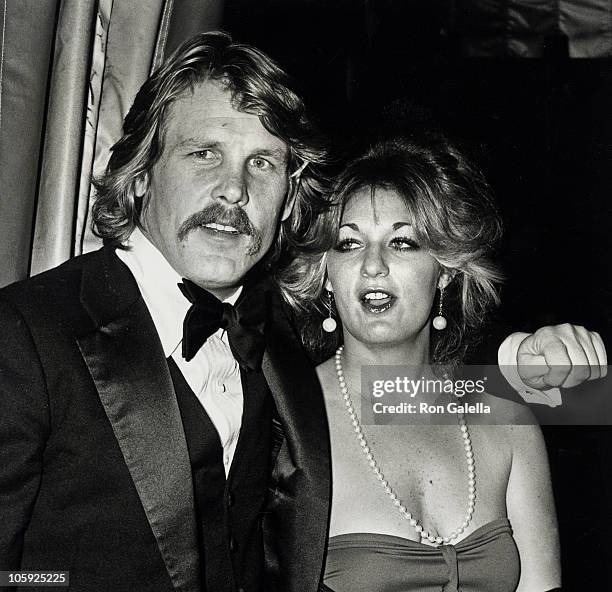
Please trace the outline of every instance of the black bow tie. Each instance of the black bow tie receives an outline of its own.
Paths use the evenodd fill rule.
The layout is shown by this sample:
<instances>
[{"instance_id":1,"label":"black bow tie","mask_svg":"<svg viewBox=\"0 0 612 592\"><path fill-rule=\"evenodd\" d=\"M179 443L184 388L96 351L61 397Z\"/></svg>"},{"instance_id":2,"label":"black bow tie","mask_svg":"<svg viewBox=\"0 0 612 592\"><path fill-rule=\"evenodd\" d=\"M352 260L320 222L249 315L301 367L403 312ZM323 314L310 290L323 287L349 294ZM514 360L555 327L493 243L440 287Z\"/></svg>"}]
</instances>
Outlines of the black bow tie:
<instances>
[{"instance_id":1,"label":"black bow tie","mask_svg":"<svg viewBox=\"0 0 612 592\"><path fill-rule=\"evenodd\" d=\"M242 294L236 306L222 302L212 294L187 279L183 279L183 283L177 284L183 294L192 304L186 315L183 325L182 355L188 361L192 359L209 337L221 328L227 331L230 348L235 358L242 367L251 370L260 369L265 347L264 333L265 313L264 294L259 290L251 290L248 295Z\"/></svg>"}]
</instances>

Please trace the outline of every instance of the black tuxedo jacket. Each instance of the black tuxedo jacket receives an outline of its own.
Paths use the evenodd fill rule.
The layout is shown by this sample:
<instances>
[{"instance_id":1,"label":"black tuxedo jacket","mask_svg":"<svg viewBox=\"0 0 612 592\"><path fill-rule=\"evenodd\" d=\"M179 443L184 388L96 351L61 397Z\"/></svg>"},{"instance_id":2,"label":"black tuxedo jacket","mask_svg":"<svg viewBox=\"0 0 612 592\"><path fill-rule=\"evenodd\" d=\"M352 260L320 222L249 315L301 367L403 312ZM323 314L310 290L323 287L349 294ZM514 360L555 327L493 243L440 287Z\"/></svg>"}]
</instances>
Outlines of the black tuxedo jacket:
<instances>
[{"instance_id":1,"label":"black tuxedo jacket","mask_svg":"<svg viewBox=\"0 0 612 592\"><path fill-rule=\"evenodd\" d=\"M60 267L0 291L0 327L3 345L0 349L0 570L69 570L71 590L197 591L201 589L192 479L181 418L163 350L151 318L131 273L109 247L74 259ZM267 327L267 349L262 366L276 405L278 455L271 478L269 506L262 514L269 580L267 589L285 592L315 592L320 580L326 543L330 498L329 437L323 400L317 378L280 306L272 306Z\"/></svg>"}]
</instances>

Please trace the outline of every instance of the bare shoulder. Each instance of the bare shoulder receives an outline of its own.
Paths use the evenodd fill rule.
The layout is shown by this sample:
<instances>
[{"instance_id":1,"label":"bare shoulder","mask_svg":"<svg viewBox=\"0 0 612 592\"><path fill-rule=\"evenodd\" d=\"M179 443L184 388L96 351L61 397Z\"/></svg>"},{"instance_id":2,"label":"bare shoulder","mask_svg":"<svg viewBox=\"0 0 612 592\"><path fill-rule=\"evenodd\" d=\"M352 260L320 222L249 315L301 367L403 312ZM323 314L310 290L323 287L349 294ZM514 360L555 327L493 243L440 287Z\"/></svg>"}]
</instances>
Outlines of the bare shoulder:
<instances>
[{"instance_id":1,"label":"bare shoulder","mask_svg":"<svg viewBox=\"0 0 612 592\"><path fill-rule=\"evenodd\" d=\"M532 446L535 440L542 439L541 430L536 418L528 406L512 401L498 397L486 392L469 396L469 403L476 405L476 409L480 413L467 413L466 418L470 423L478 425L482 431L495 433L496 439L500 439L514 450ZM487 409L490 413L481 413Z\"/></svg>"},{"instance_id":2,"label":"bare shoulder","mask_svg":"<svg viewBox=\"0 0 612 592\"><path fill-rule=\"evenodd\" d=\"M524 405L486 392L475 393L466 398L470 404L476 404L478 409L487 408L491 412L486 414L481 414L481 418L484 423L503 425L530 425L537 424L537 420L527 405Z\"/></svg>"}]
</instances>

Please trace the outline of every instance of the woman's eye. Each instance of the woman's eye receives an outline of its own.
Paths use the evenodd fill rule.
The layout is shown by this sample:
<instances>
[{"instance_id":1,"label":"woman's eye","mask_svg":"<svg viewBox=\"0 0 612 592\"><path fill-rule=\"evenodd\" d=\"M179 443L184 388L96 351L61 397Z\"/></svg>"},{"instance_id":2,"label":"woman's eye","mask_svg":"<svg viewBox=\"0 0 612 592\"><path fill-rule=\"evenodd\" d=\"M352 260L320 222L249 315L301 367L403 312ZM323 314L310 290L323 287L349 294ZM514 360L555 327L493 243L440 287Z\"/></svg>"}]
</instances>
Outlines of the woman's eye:
<instances>
[{"instance_id":1,"label":"woman's eye","mask_svg":"<svg viewBox=\"0 0 612 592\"><path fill-rule=\"evenodd\" d=\"M404 251L415 250L420 248L418 244L412 239L405 237L395 237L390 241L391 247L398 251Z\"/></svg>"},{"instance_id":2,"label":"woman's eye","mask_svg":"<svg viewBox=\"0 0 612 592\"><path fill-rule=\"evenodd\" d=\"M254 168L260 170L268 170L274 167L270 162L263 158L259 157L255 157L250 160L250 165Z\"/></svg>"},{"instance_id":3,"label":"woman's eye","mask_svg":"<svg viewBox=\"0 0 612 592\"><path fill-rule=\"evenodd\" d=\"M360 247L359 242L354 239L345 239L338 242L334 248L336 251L343 252L354 250Z\"/></svg>"}]
</instances>

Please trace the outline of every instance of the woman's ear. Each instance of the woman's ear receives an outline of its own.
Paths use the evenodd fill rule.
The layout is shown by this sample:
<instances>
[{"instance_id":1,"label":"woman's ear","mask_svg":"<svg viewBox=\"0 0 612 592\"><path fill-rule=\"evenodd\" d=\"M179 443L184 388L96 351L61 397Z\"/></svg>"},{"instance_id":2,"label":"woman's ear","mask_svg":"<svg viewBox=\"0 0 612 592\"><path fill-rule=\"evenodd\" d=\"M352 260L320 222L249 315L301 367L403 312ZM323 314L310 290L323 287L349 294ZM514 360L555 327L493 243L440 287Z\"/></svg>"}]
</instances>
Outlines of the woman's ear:
<instances>
[{"instance_id":1,"label":"woman's ear","mask_svg":"<svg viewBox=\"0 0 612 592\"><path fill-rule=\"evenodd\" d=\"M135 178L134 185L134 189L135 197L142 198L148 192L149 186L149 178L148 173L144 172Z\"/></svg>"},{"instance_id":2,"label":"woman's ear","mask_svg":"<svg viewBox=\"0 0 612 592\"><path fill-rule=\"evenodd\" d=\"M331 283L329 279L330 278L327 278L325 284L325 289L330 292L333 292L333 288Z\"/></svg>"},{"instance_id":3,"label":"woman's ear","mask_svg":"<svg viewBox=\"0 0 612 592\"><path fill-rule=\"evenodd\" d=\"M448 271L443 271L440 275L438 281L437 287L441 290L445 289L450 283L452 281L453 277L453 276L452 272Z\"/></svg>"}]
</instances>

